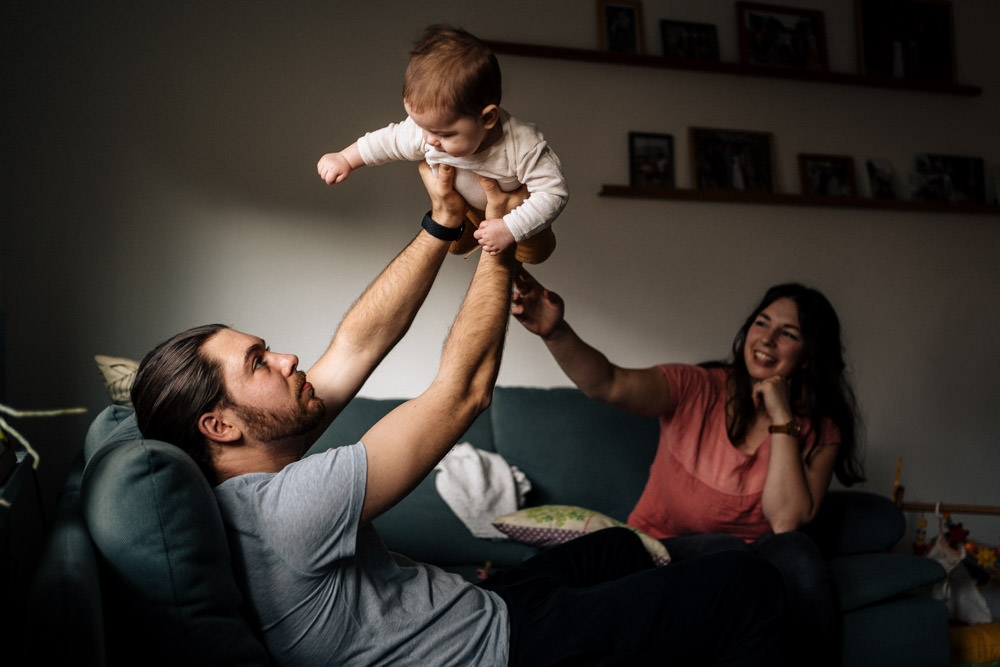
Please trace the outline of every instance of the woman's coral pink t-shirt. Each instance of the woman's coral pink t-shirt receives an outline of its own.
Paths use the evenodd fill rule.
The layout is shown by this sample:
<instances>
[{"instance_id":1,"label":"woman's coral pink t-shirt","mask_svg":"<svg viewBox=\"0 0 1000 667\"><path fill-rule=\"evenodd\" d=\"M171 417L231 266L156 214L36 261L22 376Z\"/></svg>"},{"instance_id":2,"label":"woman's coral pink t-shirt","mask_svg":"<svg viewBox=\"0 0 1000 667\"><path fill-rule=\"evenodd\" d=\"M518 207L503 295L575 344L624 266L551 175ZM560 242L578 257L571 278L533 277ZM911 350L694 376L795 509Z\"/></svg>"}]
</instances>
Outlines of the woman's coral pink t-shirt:
<instances>
[{"instance_id":1,"label":"woman's coral pink t-shirt","mask_svg":"<svg viewBox=\"0 0 1000 667\"><path fill-rule=\"evenodd\" d=\"M736 536L750 542L771 530L762 510L761 499L769 462L771 438L767 437L754 454L745 454L730 443L726 427L726 385L729 372L727 368L704 368L690 365L670 364L660 366L669 381L669 388L676 407L671 415L660 418L660 440L645 489L628 520L629 524L657 538L704 533L722 533ZM800 418L802 457L806 457L816 444L816 435L805 419ZM829 423L824 425L824 444L838 442L840 433Z\"/></svg>"}]
</instances>

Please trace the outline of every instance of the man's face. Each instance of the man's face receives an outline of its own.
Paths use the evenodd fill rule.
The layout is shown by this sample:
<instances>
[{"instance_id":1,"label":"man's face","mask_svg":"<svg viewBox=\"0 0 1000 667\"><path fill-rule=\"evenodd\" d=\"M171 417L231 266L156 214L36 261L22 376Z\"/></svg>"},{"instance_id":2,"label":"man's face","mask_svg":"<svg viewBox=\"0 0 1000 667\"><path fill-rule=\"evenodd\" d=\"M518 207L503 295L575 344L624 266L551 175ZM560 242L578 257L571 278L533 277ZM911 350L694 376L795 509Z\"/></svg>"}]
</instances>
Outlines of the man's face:
<instances>
[{"instance_id":1,"label":"man's face","mask_svg":"<svg viewBox=\"0 0 1000 667\"><path fill-rule=\"evenodd\" d=\"M304 372L297 370L298 358L294 355L272 353L260 338L231 329L222 329L203 344L203 352L220 364L223 380L232 408L246 435L260 441L269 442L302 435L314 429L321 423L325 410L324 402L317 397Z\"/></svg>"}]
</instances>

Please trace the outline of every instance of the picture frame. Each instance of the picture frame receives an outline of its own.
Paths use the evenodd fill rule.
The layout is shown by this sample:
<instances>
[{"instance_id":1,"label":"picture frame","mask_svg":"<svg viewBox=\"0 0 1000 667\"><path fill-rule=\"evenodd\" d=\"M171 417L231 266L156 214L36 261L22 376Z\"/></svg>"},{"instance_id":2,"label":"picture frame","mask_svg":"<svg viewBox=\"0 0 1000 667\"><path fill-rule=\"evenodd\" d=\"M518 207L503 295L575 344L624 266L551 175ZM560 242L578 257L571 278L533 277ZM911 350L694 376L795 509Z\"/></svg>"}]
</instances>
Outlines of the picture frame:
<instances>
[{"instance_id":1,"label":"picture frame","mask_svg":"<svg viewBox=\"0 0 1000 667\"><path fill-rule=\"evenodd\" d=\"M983 158L975 157L926 153L919 153L914 157L913 188L913 199L920 201L938 201L956 203L973 203L982 204L986 202L985 191L985 167Z\"/></svg>"},{"instance_id":2,"label":"picture frame","mask_svg":"<svg viewBox=\"0 0 1000 667\"><path fill-rule=\"evenodd\" d=\"M891 161L885 158L871 157L865 160L865 167L868 178L870 196L875 199L895 200L900 198L900 192L897 175Z\"/></svg>"},{"instance_id":3,"label":"picture frame","mask_svg":"<svg viewBox=\"0 0 1000 667\"><path fill-rule=\"evenodd\" d=\"M644 188L662 188L671 189L675 188L674 147L673 135L668 134L640 132L629 132L629 183L631 187Z\"/></svg>"},{"instance_id":4,"label":"picture frame","mask_svg":"<svg viewBox=\"0 0 1000 667\"><path fill-rule=\"evenodd\" d=\"M775 68L814 71L828 71L828 62L824 15L823 11L752 2L736 2L740 57L740 63L747 65Z\"/></svg>"},{"instance_id":5,"label":"picture frame","mask_svg":"<svg viewBox=\"0 0 1000 667\"><path fill-rule=\"evenodd\" d=\"M851 156L808 153L799 153L798 158L802 195L825 197L857 197L857 187L854 160Z\"/></svg>"},{"instance_id":6,"label":"picture frame","mask_svg":"<svg viewBox=\"0 0 1000 667\"><path fill-rule=\"evenodd\" d=\"M660 31L663 56L667 58L702 61L720 61L720 56L717 27L713 24L697 22L681 21L662 19L660 23Z\"/></svg>"},{"instance_id":7,"label":"picture frame","mask_svg":"<svg viewBox=\"0 0 1000 667\"><path fill-rule=\"evenodd\" d=\"M774 135L768 132L692 127L689 131L689 144L691 149L692 171L696 188L700 190L714 190L770 193L774 191Z\"/></svg>"},{"instance_id":8,"label":"picture frame","mask_svg":"<svg viewBox=\"0 0 1000 667\"><path fill-rule=\"evenodd\" d=\"M948 0L855 0L855 17L857 24L857 42L859 70L865 76L953 82L955 78L955 53L952 3Z\"/></svg>"},{"instance_id":9,"label":"picture frame","mask_svg":"<svg viewBox=\"0 0 1000 667\"><path fill-rule=\"evenodd\" d=\"M597 0L597 6L600 50L631 54L644 54L643 39L643 28L642 5L638 0Z\"/></svg>"}]
</instances>

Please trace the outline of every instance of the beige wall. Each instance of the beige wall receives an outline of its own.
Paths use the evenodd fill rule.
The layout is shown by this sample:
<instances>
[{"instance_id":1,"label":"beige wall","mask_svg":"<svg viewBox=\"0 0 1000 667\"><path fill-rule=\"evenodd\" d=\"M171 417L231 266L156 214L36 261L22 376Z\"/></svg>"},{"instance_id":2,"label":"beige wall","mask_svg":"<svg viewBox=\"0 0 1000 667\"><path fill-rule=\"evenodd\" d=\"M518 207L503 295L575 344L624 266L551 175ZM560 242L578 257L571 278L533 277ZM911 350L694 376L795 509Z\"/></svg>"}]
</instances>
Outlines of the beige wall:
<instances>
[{"instance_id":1,"label":"beige wall","mask_svg":"<svg viewBox=\"0 0 1000 667\"><path fill-rule=\"evenodd\" d=\"M414 232L427 204L413 164L364 169L336 188L323 186L313 170L319 155L401 116L400 83L408 46L425 23L455 22L486 38L590 48L597 44L593 1L513 0L500 15L481 2L374 2L184 2L85 10L68 1L62 11L8 7L14 55L3 64L12 83L5 155L2 302L7 318L7 400L19 407L83 404L98 411L105 402L92 354L136 356L178 329L217 320L263 335L277 350L296 351L306 366L317 358L346 308L371 278ZM846 334L847 354L868 425L868 488L887 493L900 455L909 499L1000 505L1000 436L992 405L1000 372L995 333L1000 327L1000 217L598 198L600 185L627 183L627 131L671 132L677 141L679 186L690 185L686 131L692 125L771 131L776 137L778 187L797 192L796 153L824 152L889 159L904 173L916 151L978 155L1000 165L1000 83L994 27L1000 24L1000 5L993 0L955 0L958 78L985 88L976 98L501 56L509 110L539 125L562 158L573 196L556 229L560 247L535 273L568 299L568 317L583 335L625 365L724 357L736 328L766 286L795 279L821 288L839 309ZM411 333L364 388L366 396L407 396L421 391L434 374L438 351L473 265L452 257ZM724 60L737 59L732 2L645 1L647 45L658 50L657 20L671 18L717 23ZM567 385L541 345L513 324L500 381L503 385ZM851 1L814 0L795 4L825 11L832 69L851 72L856 65ZM51 479L60 476L87 420L78 421L66 443L40 442ZM978 528L980 538L1000 541L996 521Z\"/></svg>"}]
</instances>

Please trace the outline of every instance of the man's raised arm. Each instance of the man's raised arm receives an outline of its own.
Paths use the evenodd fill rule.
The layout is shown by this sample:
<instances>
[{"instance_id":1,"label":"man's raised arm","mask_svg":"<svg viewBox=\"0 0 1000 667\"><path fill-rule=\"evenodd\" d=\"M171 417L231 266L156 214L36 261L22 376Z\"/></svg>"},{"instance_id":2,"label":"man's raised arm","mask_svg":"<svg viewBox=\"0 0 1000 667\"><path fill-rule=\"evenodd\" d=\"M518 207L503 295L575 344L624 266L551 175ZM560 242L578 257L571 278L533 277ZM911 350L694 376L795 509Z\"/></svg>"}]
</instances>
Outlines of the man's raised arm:
<instances>
[{"instance_id":1,"label":"man's raised arm","mask_svg":"<svg viewBox=\"0 0 1000 667\"><path fill-rule=\"evenodd\" d=\"M326 405L324 429L354 396L376 367L408 329L429 291L448 250L450 242L434 237L422 229L367 288L344 317L328 349L307 374L316 392ZM453 188L454 168L442 164L435 175L426 163L420 162L420 173L431 200L431 219L443 227L456 228L462 224L467 206L464 200Z\"/></svg>"},{"instance_id":2,"label":"man's raised arm","mask_svg":"<svg viewBox=\"0 0 1000 667\"><path fill-rule=\"evenodd\" d=\"M445 343L437 376L425 392L390 412L363 436L368 463L367 484L361 520L364 524L391 507L415 487L452 446L480 412L489 405L498 371L507 327L513 273L516 264L511 248L496 256L482 253L474 277ZM495 182L482 180L488 199L488 207L513 208L524 193L501 194Z\"/></svg>"}]
</instances>

